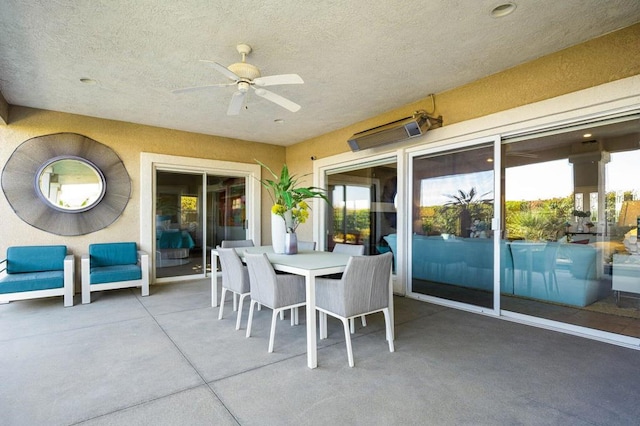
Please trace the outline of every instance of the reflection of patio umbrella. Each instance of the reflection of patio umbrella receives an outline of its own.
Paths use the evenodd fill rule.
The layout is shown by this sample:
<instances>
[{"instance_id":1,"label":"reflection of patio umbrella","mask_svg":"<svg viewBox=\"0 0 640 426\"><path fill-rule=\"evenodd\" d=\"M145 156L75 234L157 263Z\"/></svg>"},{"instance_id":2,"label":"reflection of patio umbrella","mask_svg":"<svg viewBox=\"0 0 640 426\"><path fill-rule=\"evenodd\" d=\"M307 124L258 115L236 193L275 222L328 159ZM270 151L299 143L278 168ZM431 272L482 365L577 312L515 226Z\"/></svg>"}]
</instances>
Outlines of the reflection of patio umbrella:
<instances>
[{"instance_id":1,"label":"reflection of patio umbrella","mask_svg":"<svg viewBox=\"0 0 640 426\"><path fill-rule=\"evenodd\" d=\"M622 205L618 221L618 226L637 226L637 220L640 216L640 199L635 201L624 201Z\"/></svg>"}]
</instances>

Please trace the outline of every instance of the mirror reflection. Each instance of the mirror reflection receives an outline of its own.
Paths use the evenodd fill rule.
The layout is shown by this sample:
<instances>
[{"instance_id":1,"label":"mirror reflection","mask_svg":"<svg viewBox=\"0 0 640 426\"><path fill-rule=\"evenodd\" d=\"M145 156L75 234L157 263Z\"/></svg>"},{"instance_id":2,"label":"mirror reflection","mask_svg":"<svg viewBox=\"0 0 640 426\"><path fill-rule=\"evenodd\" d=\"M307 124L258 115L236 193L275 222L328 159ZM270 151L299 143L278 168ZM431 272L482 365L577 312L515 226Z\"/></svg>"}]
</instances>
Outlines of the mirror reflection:
<instances>
[{"instance_id":1,"label":"mirror reflection","mask_svg":"<svg viewBox=\"0 0 640 426\"><path fill-rule=\"evenodd\" d=\"M53 159L44 164L39 170L36 176L39 195L54 208L66 212L82 212L90 209L100 202L105 192L105 180L100 170L94 165L85 159L74 157L64 157Z\"/></svg>"}]
</instances>

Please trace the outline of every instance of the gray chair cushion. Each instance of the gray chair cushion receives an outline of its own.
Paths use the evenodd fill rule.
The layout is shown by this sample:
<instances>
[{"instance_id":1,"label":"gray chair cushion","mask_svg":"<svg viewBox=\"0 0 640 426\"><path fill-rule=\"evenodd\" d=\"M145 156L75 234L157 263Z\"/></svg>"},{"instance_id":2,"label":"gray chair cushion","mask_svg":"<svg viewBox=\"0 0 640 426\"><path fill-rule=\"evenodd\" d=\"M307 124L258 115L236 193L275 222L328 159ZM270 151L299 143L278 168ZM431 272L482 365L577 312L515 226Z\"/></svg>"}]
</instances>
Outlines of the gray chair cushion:
<instances>
[{"instance_id":1,"label":"gray chair cushion","mask_svg":"<svg viewBox=\"0 0 640 426\"><path fill-rule=\"evenodd\" d=\"M249 247L254 247L254 243L252 239L247 239L249 240L223 240L221 243L221 247L224 248L228 248Z\"/></svg>"},{"instance_id":2,"label":"gray chair cushion","mask_svg":"<svg viewBox=\"0 0 640 426\"><path fill-rule=\"evenodd\" d=\"M241 260L234 248L218 248L218 255L220 260L222 272L222 286L236 293L242 294L250 291L250 282L247 268L243 265Z\"/></svg>"},{"instance_id":3,"label":"gray chair cushion","mask_svg":"<svg viewBox=\"0 0 640 426\"><path fill-rule=\"evenodd\" d=\"M375 256L351 256L341 280L321 278L316 279L316 303L318 307L337 314L343 317L350 317L368 313L389 306L389 281L391 269L392 256L391 252Z\"/></svg>"},{"instance_id":4,"label":"gray chair cushion","mask_svg":"<svg viewBox=\"0 0 640 426\"><path fill-rule=\"evenodd\" d=\"M251 292L251 298L256 301L272 309L276 309L287 306L305 302L306 298L305 289L305 279L301 276L285 274L276 275L276 274L265 253L255 254L245 253L245 259L249 272Z\"/></svg>"}]
</instances>

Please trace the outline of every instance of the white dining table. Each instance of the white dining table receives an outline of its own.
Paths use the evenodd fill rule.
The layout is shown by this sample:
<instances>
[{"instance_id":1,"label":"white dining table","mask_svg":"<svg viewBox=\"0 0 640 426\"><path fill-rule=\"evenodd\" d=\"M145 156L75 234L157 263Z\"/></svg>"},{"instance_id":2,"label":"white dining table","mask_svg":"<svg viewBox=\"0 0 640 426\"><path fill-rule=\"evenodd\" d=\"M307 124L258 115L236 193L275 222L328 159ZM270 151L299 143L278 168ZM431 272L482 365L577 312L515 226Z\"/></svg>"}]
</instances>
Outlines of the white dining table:
<instances>
[{"instance_id":1,"label":"white dining table","mask_svg":"<svg viewBox=\"0 0 640 426\"><path fill-rule=\"evenodd\" d=\"M254 253L266 253L269 260L273 266L274 270L303 276L306 284L306 320L307 342L307 364L309 368L317 368L317 335L315 289L316 277L343 272L351 256L347 254L319 251L300 251L294 255L277 254L273 252L272 246L259 246L257 247L243 247L235 249L241 257L245 252ZM394 339L393 288L390 276L389 285L389 306L391 322L391 336L386 337ZM218 306L217 273L211 273L212 307ZM217 251L213 248L211 255L212 266L217 264Z\"/></svg>"}]
</instances>

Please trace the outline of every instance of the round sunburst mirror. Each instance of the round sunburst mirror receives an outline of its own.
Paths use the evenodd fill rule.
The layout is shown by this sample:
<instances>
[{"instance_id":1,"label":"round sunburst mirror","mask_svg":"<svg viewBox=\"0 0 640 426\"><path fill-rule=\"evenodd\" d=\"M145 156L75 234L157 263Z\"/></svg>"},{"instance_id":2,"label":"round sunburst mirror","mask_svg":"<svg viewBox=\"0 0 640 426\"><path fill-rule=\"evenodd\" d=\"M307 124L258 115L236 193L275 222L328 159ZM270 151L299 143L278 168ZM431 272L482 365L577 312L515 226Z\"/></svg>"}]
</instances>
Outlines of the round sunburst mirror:
<instances>
[{"instance_id":1,"label":"round sunburst mirror","mask_svg":"<svg viewBox=\"0 0 640 426\"><path fill-rule=\"evenodd\" d=\"M37 228L54 234L70 236L88 234L107 227L121 215L129 200L131 188L130 178L120 158L112 149L88 137L72 133L59 133L32 138L18 146L7 162L2 172L2 189L14 212L24 221Z\"/></svg>"}]
</instances>

